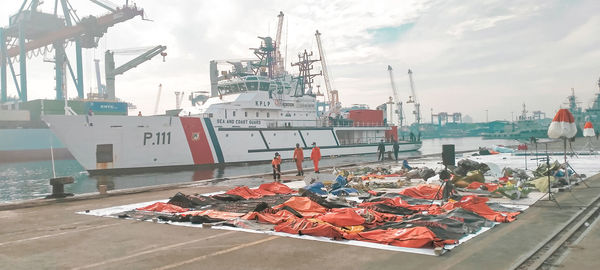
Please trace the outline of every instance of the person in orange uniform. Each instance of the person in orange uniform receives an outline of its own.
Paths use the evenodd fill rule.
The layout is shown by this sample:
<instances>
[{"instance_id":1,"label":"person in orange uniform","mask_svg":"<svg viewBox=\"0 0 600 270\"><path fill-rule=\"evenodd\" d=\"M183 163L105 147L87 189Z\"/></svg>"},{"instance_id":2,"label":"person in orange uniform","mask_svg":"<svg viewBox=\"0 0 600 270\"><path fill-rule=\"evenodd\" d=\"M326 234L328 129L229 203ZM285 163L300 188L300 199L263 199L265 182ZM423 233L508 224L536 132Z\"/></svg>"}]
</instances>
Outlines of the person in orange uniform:
<instances>
[{"instance_id":1,"label":"person in orange uniform","mask_svg":"<svg viewBox=\"0 0 600 270\"><path fill-rule=\"evenodd\" d=\"M311 160L313 160L314 168L315 173L320 173L318 165L321 158L320 148L316 146L316 142L313 142L312 145L313 146L311 154Z\"/></svg>"},{"instance_id":2,"label":"person in orange uniform","mask_svg":"<svg viewBox=\"0 0 600 270\"><path fill-rule=\"evenodd\" d=\"M296 176L301 176L303 175L303 171L302 164L304 158L303 151L303 150L297 142L296 147L294 151L293 158L294 162L295 161L297 169L298 172Z\"/></svg>"},{"instance_id":3,"label":"person in orange uniform","mask_svg":"<svg viewBox=\"0 0 600 270\"><path fill-rule=\"evenodd\" d=\"M277 182L279 182L281 177L281 168L280 166L281 162L281 158L278 152L277 153L276 151L275 156L272 161L273 173L273 180Z\"/></svg>"}]
</instances>

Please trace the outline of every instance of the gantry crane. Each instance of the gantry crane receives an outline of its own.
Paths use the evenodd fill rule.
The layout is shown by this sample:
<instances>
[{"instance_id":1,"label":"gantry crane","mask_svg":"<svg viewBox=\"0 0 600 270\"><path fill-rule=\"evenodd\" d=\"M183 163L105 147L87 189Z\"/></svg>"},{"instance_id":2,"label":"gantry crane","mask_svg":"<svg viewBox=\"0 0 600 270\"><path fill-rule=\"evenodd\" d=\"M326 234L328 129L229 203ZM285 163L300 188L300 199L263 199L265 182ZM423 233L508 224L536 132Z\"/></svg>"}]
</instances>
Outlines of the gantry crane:
<instances>
[{"instance_id":1,"label":"gantry crane","mask_svg":"<svg viewBox=\"0 0 600 270\"><path fill-rule=\"evenodd\" d=\"M115 76L120 75L129 70L151 59L160 53L163 58L164 63L164 58L167 54L163 51L168 47L160 45L149 50L119 67L115 68L114 51L109 50L105 52L105 67L106 87L106 91L107 99L111 100L115 100Z\"/></svg>"},{"instance_id":2,"label":"gantry crane","mask_svg":"<svg viewBox=\"0 0 600 270\"><path fill-rule=\"evenodd\" d=\"M118 23L126 21L139 15L143 16L143 10L127 4L119 8L112 8L98 0L91 1L109 10L109 14L97 17L89 16L80 19L68 0L54 0L54 14L39 12L37 7L42 3L38 0L24 0L18 12L10 18L9 26L5 28L0 28L0 83L1 101L7 101L7 67L9 68L21 101L27 101L27 74L26 63L28 51L35 55L51 51L47 46L52 46L55 52L55 62L56 99L63 99L64 88L66 84L63 80L67 68L76 86L79 98L83 98L83 79L82 48L95 48L99 38L103 36L107 29ZM72 68L64 49L68 41L73 41L75 45L76 61L76 73ZM15 71L11 58L18 58L19 66L19 75ZM62 19L58 13L58 8L62 9Z\"/></svg>"},{"instance_id":3,"label":"gantry crane","mask_svg":"<svg viewBox=\"0 0 600 270\"><path fill-rule=\"evenodd\" d=\"M393 71L392 67L388 64L388 70L391 83L392 91L393 91L394 101L392 104L396 104L395 112L398 118L396 124L400 127L402 127L404 123L404 115L402 102L400 101L397 89L395 85L395 83L393 75Z\"/></svg>"},{"instance_id":4,"label":"gantry crane","mask_svg":"<svg viewBox=\"0 0 600 270\"><path fill-rule=\"evenodd\" d=\"M415 91L414 83L412 75L413 73L410 68L408 71L412 97L409 97L409 101L406 102L409 103L414 103L414 109L413 113L415 116L415 122L418 126L419 125L421 121L420 104L417 99Z\"/></svg>"},{"instance_id":5,"label":"gantry crane","mask_svg":"<svg viewBox=\"0 0 600 270\"><path fill-rule=\"evenodd\" d=\"M326 59L322 45L320 35L321 37L321 33L317 30L315 34L317 44L319 52L322 69L322 73L326 88L329 100L329 116L334 117L340 114L341 105L339 101L338 91L332 89L326 62Z\"/></svg>"}]
</instances>

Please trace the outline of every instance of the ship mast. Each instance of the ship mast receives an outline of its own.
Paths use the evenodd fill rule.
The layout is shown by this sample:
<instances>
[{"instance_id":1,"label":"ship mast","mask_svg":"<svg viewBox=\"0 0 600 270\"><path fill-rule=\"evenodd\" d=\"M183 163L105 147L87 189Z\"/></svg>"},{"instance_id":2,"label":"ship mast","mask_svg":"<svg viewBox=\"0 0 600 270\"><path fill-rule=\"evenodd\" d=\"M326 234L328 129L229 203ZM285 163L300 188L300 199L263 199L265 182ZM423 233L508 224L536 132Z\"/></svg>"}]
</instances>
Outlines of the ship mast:
<instances>
[{"instance_id":1,"label":"ship mast","mask_svg":"<svg viewBox=\"0 0 600 270\"><path fill-rule=\"evenodd\" d=\"M322 71L317 74L311 74L311 72L314 68L312 63L319 61L310 59L311 56L313 56L313 52L308 53L305 49L304 52L298 54L298 62L295 63L291 63L291 66L298 66L299 70L299 75L297 78L299 81L296 86L295 95L293 95L298 97L306 94L311 95L315 95L312 90L312 84L314 81L314 77L322 75ZM297 88L300 87L300 89Z\"/></svg>"}]
</instances>

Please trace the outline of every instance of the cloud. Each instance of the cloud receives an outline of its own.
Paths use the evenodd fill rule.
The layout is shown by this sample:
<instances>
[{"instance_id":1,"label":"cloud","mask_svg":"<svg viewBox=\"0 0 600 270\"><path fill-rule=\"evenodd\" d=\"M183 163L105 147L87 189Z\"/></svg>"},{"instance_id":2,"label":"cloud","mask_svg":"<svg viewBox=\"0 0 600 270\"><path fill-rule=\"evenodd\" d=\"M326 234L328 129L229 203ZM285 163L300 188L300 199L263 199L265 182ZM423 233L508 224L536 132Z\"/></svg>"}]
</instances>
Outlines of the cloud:
<instances>
[{"instance_id":1,"label":"cloud","mask_svg":"<svg viewBox=\"0 0 600 270\"><path fill-rule=\"evenodd\" d=\"M524 101L530 110L543 110L550 114L563 103L573 86L581 100L588 100L596 90L600 59L599 35L600 27L600 2L592 0L570 1L547 0L519 1L494 0L476 1L449 0L445 1L265 1L195 1L173 0L166 4L160 1L138 0L137 5L144 8L151 22L134 19L111 28L97 50L84 53L85 84L86 92L95 88L93 57L102 59L104 49L166 45L168 54L165 63L158 57L117 77L117 95L137 104L145 115L153 113L158 83L164 86L159 111L174 107L174 91L209 90L208 61L215 59L236 59L253 57L248 48L259 46L258 36L275 36L277 15L282 10L285 14L283 44L289 71L297 72L288 65L297 58L296 54L306 49L317 52L314 34L317 29L321 32L333 85L337 89L344 104L367 103L373 108L384 102L392 95L387 66L392 64L401 99L406 101L411 94L406 71L413 68L417 95L421 103L423 119L429 120L430 108L435 111L461 112L473 116L475 121L483 121L487 109L490 119L510 119L510 111L519 111ZM53 97L53 70L50 64L34 59L29 64L30 98ZM91 4L73 3L81 14L102 14L106 11ZM18 9L19 3L8 3L0 13L1 19ZM128 60L122 57L117 59L118 64ZM316 84L324 85L320 78Z\"/></svg>"}]
</instances>

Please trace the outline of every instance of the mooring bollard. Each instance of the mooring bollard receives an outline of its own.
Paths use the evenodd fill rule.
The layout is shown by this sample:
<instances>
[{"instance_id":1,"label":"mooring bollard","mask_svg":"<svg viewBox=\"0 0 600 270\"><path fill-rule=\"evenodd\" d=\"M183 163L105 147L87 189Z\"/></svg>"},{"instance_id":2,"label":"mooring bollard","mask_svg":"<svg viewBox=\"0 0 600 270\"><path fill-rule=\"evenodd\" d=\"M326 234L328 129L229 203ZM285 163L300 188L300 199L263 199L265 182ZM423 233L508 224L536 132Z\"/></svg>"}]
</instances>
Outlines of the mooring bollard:
<instances>
[{"instance_id":1,"label":"mooring bollard","mask_svg":"<svg viewBox=\"0 0 600 270\"><path fill-rule=\"evenodd\" d=\"M65 193L64 190L64 185L74 183L74 178L72 177L59 177L57 178L51 178L50 181L50 185L52 185L52 194L48 196L46 196L47 199L52 198L62 198L70 196L74 196L73 195L72 193Z\"/></svg>"},{"instance_id":2,"label":"mooring bollard","mask_svg":"<svg viewBox=\"0 0 600 270\"><path fill-rule=\"evenodd\" d=\"M107 185L99 185L98 188L99 193L102 195L106 195L107 193Z\"/></svg>"}]
</instances>

